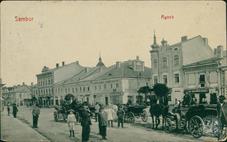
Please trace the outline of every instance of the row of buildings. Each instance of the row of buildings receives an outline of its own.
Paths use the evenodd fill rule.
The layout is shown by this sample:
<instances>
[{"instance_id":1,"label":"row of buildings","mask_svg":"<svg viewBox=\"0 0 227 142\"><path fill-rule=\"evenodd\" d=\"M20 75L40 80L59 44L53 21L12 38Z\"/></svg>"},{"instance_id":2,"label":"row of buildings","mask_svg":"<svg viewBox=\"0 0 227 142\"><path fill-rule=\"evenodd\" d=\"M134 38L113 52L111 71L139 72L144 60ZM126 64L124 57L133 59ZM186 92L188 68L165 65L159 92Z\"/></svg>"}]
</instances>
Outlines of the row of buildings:
<instances>
[{"instance_id":1,"label":"row of buildings","mask_svg":"<svg viewBox=\"0 0 227 142\"><path fill-rule=\"evenodd\" d=\"M103 104L113 103L114 104L131 102L135 103L138 99L138 88L145 86L152 86L156 83L164 83L170 88L172 88L171 101L173 103L178 100L182 99L184 92L192 92L200 100L206 96L209 102L209 95L214 93L218 95L227 95L227 62L226 51L224 51L223 46L219 46L213 50L208 43L208 39L198 36L188 39L187 36L183 36L179 42L170 46L166 40L162 39L160 46L157 41L155 34L151 47L150 53L151 61L151 68L145 67L144 62L140 60L138 56L135 59L121 62L117 61L115 64L108 67L104 64L101 57L99 57L97 65L94 67L88 67L80 65L79 61L68 64L63 61L61 65L57 62L56 67L52 68L44 66L39 74L36 75L37 79L37 84L28 86L24 84L11 87L3 87L3 95L9 100L18 104L27 104L29 99L37 99L40 104L44 106L59 105L66 95L73 95L77 100L86 101L92 104L99 102ZM25 93L20 93L24 91Z\"/></svg>"}]
</instances>

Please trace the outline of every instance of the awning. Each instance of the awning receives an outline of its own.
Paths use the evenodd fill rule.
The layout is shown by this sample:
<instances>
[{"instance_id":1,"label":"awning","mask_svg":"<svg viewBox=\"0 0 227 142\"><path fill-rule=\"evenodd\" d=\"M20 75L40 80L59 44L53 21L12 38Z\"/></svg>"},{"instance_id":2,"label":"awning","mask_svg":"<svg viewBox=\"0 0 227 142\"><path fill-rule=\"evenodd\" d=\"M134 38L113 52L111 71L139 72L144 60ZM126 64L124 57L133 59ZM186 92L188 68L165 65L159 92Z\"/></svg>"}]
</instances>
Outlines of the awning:
<instances>
[{"instance_id":1,"label":"awning","mask_svg":"<svg viewBox=\"0 0 227 142\"><path fill-rule=\"evenodd\" d=\"M209 93L209 88L195 88L191 89L185 89L184 92L193 93Z\"/></svg>"}]
</instances>

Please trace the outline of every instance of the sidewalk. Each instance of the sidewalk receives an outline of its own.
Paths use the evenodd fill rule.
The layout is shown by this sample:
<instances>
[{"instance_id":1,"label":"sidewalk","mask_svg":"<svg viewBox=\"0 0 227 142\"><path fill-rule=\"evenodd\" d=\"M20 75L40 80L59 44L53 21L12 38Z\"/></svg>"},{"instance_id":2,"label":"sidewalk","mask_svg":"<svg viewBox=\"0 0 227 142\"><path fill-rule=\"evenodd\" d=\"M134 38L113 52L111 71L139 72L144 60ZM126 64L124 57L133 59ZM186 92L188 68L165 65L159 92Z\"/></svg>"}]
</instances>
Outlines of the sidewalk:
<instances>
[{"instance_id":1,"label":"sidewalk","mask_svg":"<svg viewBox=\"0 0 227 142\"><path fill-rule=\"evenodd\" d=\"M2 133L3 140L5 140L8 142L49 142L47 139L31 128L27 125L23 123L17 119L16 119L11 116L7 116L6 113L3 112L1 115L2 119L1 125Z\"/></svg>"}]
</instances>

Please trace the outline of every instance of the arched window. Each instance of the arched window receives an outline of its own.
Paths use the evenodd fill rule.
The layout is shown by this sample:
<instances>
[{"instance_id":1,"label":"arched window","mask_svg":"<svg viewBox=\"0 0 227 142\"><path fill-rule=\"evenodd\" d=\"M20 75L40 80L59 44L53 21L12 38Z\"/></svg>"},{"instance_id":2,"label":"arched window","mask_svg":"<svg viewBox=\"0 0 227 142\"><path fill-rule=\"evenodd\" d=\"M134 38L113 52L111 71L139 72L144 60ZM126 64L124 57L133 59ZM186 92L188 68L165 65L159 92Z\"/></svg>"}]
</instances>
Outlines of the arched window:
<instances>
[{"instance_id":1,"label":"arched window","mask_svg":"<svg viewBox=\"0 0 227 142\"><path fill-rule=\"evenodd\" d=\"M179 57L180 56L176 55L174 57L174 64L175 66L179 65Z\"/></svg>"}]
</instances>

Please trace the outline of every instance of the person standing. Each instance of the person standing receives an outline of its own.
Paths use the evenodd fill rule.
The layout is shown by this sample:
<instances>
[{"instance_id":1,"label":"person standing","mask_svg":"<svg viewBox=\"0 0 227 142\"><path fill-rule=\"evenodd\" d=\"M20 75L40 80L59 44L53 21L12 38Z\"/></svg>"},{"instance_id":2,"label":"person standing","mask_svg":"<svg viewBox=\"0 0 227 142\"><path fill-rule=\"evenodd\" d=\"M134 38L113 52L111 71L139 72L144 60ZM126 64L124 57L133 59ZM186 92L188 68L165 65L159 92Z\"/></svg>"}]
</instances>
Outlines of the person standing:
<instances>
[{"instance_id":1,"label":"person standing","mask_svg":"<svg viewBox=\"0 0 227 142\"><path fill-rule=\"evenodd\" d=\"M115 115L114 109L113 111L112 107L108 106L108 108L106 110L107 114L108 124L109 127L113 127L114 113Z\"/></svg>"},{"instance_id":2,"label":"person standing","mask_svg":"<svg viewBox=\"0 0 227 142\"><path fill-rule=\"evenodd\" d=\"M124 120L125 110L124 112L123 107L120 107L118 111L117 110L118 122L118 129L120 126L120 124L123 129Z\"/></svg>"},{"instance_id":3,"label":"person standing","mask_svg":"<svg viewBox=\"0 0 227 142\"><path fill-rule=\"evenodd\" d=\"M37 103L36 105L35 103L35 105L32 111L33 119L33 128L37 128L38 126L38 119L40 114L40 110Z\"/></svg>"},{"instance_id":4,"label":"person standing","mask_svg":"<svg viewBox=\"0 0 227 142\"><path fill-rule=\"evenodd\" d=\"M13 105L13 114L14 118L16 118L18 110L18 109L15 103Z\"/></svg>"},{"instance_id":5,"label":"person standing","mask_svg":"<svg viewBox=\"0 0 227 142\"><path fill-rule=\"evenodd\" d=\"M8 116L10 116L10 104L8 104L7 107Z\"/></svg>"},{"instance_id":6,"label":"person standing","mask_svg":"<svg viewBox=\"0 0 227 142\"><path fill-rule=\"evenodd\" d=\"M75 137L75 133L74 135L75 128L76 120L74 113L73 114L74 111L72 109L68 111L70 111L70 112L67 118L68 128L69 126L70 137Z\"/></svg>"},{"instance_id":7,"label":"person standing","mask_svg":"<svg viewBox=\"0 0 227 142\"><path fill-rule=\"evenodd\" d=\"M100 109L100 105L97 103L96 102L95 109L95 119L96 123L98 120L98 116Z\"/></svg>"},{"instance_id":8,"label":"person standing","mask_svg":"<svg viewBox=\"0 0 227 142\"><path fill-rule=\"evenodd\" d=\"M102 108L101 106L100 111L98 115L99 126L100 134L102 137L102 139L106 140L107 138L106 139L107 132L106 134L107 130L107 122L108 124L107 117L107 113L105 112L103 106Z\"/></svg>"},{"instance_id":9,"label":"person standing","mask_svg":"<svg viewBox=\"0 0 227 142\"><path fill-rule=\"evenodd\" d=\"M83 109L81 113L81 116L82 120L81 118L82 133L82 142L87 142L89 140L90 132L91 118L91 114L89 109L87 105L85 105L84 104Z\"/></svg>"}]
</instances>

